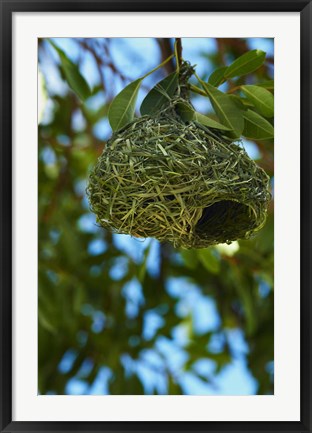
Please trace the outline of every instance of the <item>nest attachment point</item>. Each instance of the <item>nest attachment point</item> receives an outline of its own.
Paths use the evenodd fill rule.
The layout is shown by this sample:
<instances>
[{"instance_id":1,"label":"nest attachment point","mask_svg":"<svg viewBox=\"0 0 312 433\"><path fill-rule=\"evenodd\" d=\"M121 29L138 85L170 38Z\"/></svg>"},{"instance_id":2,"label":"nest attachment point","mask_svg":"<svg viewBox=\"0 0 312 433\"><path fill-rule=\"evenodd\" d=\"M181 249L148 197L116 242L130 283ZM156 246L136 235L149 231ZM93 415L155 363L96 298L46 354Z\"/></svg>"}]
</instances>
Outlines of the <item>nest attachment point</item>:
<instances>
[{"instance_id":1,"label":"nest attachment point","mask_svg":"<svg viewBox=\"0 0 312 433\"><path fill-rule=\"evenodd\" d=\"M184 123L172 106L154 116L143 116L115 133L107 143L103 152L90 174L87 191L92 211L96 214L98 223L104 228L141 238L153 237L161 241L171 241L175 247L192 248L201 248L220 243L229 243L237 239L247 239L264 225L270 196L268 176L247 154L241 146L227 141L196 122Z\"/></svg>"}]
</instances>

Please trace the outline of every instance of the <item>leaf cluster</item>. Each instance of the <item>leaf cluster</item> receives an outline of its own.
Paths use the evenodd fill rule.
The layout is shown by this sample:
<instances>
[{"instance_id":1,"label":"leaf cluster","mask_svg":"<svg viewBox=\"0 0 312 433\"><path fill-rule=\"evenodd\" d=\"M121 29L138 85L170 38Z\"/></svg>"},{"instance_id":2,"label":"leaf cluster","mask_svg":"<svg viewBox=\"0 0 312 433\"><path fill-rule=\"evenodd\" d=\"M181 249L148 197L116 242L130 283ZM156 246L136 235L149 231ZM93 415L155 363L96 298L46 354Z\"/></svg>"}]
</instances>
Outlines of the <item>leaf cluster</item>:
<instances>
[{"instance_id":1,"label":"leaf cluster","mask_svg":"<svg viewBox=\"0 0 312 433\"><path fill-rule=\"evenodd\" d=\"M221 91L218 87L234 78L239 81L241 77L253 72L262 66L265 60L265 53L260 50L252 50L239 57L229 66L216 69L210 76L207 83L194 72L197 79L202 89L194 85L189 86L190 90L208 98L212 104L217 120L197 112L189 105L179 107L182 119L188 122L194 120L213 129L222 131L223 135L233 139L243 136L249 139L267 140L274 137L274 129L272 123L274 112L274 95L270 92L273 88L273 82L265 83L258 83L261 85L235 85L226 92ZM166 61L142 77L127 85L113 100L109 109L108 118L113 131L121 129L134 120L136 103L139 89L144 79L172 58L171 55ZM180 80L180 71L176 70L156 84L146 96L141 105L140 109L141 115L154 115L169 104L171 99L179 92Z\"/></svg>"}]
</instances>

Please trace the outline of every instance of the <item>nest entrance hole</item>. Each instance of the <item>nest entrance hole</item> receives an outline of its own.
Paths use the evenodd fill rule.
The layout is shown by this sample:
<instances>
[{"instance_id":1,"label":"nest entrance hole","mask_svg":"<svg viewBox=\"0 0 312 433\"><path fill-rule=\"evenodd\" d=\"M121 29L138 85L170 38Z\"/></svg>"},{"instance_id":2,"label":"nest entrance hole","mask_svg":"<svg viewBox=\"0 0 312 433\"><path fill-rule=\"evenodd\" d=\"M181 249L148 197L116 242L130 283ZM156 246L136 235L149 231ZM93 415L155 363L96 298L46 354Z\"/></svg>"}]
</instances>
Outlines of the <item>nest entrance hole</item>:
<instances>
[{"instance_id":1,"label":"nest entrance hole","mask_svg":"<svg viewBox=\"0 0 312 433\"><path fill-rule=\"evenodd\" d=\"M243 228L245 230L250 226L250 230L254 226L254 222L251 217L250 207L244 204L231 200L222 200L207 207L203 210L203 213L196 226L195 231L199 235L207 233L213 234L213 233L217 234L221 229L224 235L228 234L232 239L235 235L235 231L239 235Z\"/></svg>"}]
</instances>

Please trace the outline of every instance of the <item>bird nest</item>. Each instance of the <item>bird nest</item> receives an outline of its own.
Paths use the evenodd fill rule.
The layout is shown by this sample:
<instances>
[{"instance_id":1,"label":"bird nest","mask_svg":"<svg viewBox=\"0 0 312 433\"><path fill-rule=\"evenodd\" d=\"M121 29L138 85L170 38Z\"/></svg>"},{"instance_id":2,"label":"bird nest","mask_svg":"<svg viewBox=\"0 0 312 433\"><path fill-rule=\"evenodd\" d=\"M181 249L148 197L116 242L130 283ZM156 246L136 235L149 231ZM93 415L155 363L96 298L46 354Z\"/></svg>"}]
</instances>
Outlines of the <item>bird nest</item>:
<instances>
[{"instance_id":1,"label":"bird nest","mask_svg":"<svg viewBox=\"0 0 312 433\"><path fill-rule=\"evenodd\" d=\"M184 122L175 111L174 104L164 110L159 111L157 115L138 118L124 128L116 132L108 142L91 173L87 190L92 211L96 214L98 223L105 228L140 238L153 237L161 241L171 241L175 247L192 248L202 248L221 243L229 243L237 239L248 238L263 226L266 218L268 203L270 199L268 176L247 154L242 147L225 139L196 122Z\"/></svg>"}]
</instances>

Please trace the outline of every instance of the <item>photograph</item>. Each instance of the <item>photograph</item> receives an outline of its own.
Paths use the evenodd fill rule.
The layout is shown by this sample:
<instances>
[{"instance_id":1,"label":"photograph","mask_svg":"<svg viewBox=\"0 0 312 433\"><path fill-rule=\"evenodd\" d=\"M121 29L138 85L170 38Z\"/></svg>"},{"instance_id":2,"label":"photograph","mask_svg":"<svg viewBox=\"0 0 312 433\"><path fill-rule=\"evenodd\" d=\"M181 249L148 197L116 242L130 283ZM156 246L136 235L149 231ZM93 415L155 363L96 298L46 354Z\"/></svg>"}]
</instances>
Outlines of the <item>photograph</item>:
<instances>
[{"instance_id":1,"label":"photograph","mask_svg":"<svg viewBox=\"0 0 312 433\"><path fill-rule=\"evenodd\" d=\"M311 256L312 249L311 212L311 86L312 0L231 0L128 2L123 0L29 1L0 0L1 66L0 131L0 242L0 433L57 433L236 432L311 432Z\"/></svg>"},{"instance_id":2,"label":"photograph","mask_svg":"<svg viewBox=\"0 0 312 433\"><path fill-rule=\"evenodd\" d=\"M38 376L38 395L158 395L231 396L274 395L274 38L260 37L237 38L153 37L39 37L38 42Z\"/></svg>"}]
</instances>

